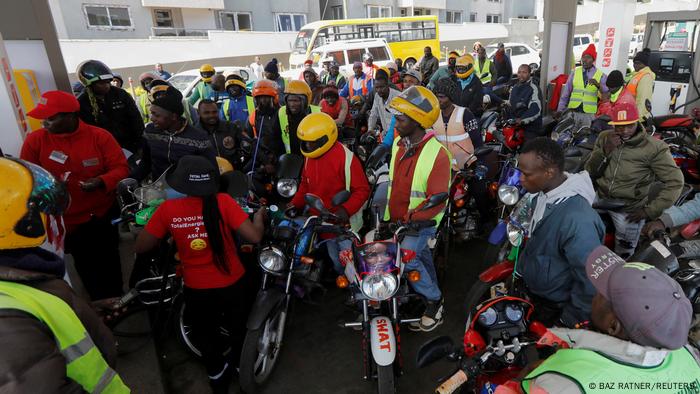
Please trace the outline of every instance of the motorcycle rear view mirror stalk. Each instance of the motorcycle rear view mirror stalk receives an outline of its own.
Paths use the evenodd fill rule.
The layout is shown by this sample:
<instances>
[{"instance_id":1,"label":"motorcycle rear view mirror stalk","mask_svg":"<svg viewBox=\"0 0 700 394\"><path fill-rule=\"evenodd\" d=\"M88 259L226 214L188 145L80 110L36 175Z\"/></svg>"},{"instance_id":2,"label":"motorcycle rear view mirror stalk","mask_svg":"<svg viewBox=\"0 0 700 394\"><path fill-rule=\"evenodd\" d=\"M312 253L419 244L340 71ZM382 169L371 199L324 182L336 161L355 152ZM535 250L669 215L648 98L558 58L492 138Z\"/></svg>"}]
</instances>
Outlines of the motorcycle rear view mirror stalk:
<instances>
[{"instance_id":1,"label":"motorcycle rear view mirror stalk","mask_svg":"<svg viewBox=\"0 0 700 394\"><path fill-rule=\"evenodd\" d=\"M440 192L442 193L437 193L430 196L414 212L420 212L428 210L437 206L444 203L448 198L448 192Z\"/></svg>"},{"instance_id":2,"label":"motorcycle rear view mirror stalk","mask_svg":"<svg viewBox=\"0 0 700 394\"><path fill-rule=\"evenodd\" d=\"M313 194L309 193L307 193L304 197L305 201L307 205L323 214L328 214L330 213L325 206L322 201L321 198Z\"/></svg>"},{"instance_id":3,"label":"motorcycle rear view mirror stalk","mask_svg":"<svg viewBox=\"0 0 700 394\"><path fill-rule=\"evenodd\" d=\"M422 368L453 354L455 350L455 346L451 338L447 336L442 336L433 339L423 344L417 352L416 363L418 368Z\"/></svg>"}]
</instances>

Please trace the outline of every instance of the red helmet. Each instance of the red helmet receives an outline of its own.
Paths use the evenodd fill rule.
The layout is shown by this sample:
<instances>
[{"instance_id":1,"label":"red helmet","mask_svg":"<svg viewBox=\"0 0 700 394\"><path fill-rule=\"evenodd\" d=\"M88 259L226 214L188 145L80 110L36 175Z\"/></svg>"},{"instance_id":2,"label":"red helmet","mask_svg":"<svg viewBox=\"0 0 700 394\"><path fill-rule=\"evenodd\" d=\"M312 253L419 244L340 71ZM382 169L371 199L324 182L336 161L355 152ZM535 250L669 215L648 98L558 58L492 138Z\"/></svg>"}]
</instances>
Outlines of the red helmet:
<instances>
[{"instance_id":1,"label":"red helmet","mask_svg":"<svg viewBox=\"0 0 700 394\"><path fill-rule=\"evenodd\" d=\"M639 120L639 116L635 101L628 99L621 99L614 104L612 108L612 120L608 123L611 125L626 125L630 124L635 123Z\"/></svg>"},{"instance_id":2,"label":"red helmet","mask_svg":"<svg viewBox=\"0 0 700 394\"><path fill-rule=\"evenodd\" d=\"M252 94L253 97L262 96L269 96L273 97L274 103L277 104L278 102L278 85L273 81L265 79L256 82L253 87Z\"/></svg>"}]
</instances>

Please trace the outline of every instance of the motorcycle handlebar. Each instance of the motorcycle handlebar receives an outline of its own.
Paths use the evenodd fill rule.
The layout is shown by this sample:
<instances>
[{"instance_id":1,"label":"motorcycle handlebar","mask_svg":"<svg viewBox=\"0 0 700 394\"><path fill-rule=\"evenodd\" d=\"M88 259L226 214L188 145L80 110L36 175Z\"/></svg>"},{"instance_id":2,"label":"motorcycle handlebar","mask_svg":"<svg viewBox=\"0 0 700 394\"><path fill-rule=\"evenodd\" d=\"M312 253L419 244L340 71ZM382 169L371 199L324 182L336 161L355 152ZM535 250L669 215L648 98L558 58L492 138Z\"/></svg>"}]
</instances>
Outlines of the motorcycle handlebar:
<instances>
[{"instance_id":1,"label":"motorcycle handlebar","mask_svg":"<svg viewBox=\"0 0 700 394\"><path fill-rule=\"evenodd\" d=\"M436 394L452 394L464 384L468 381L468 377L464 371L460 369L453 375L439 386L435 391Z\"/></svg>"}]
</instances>

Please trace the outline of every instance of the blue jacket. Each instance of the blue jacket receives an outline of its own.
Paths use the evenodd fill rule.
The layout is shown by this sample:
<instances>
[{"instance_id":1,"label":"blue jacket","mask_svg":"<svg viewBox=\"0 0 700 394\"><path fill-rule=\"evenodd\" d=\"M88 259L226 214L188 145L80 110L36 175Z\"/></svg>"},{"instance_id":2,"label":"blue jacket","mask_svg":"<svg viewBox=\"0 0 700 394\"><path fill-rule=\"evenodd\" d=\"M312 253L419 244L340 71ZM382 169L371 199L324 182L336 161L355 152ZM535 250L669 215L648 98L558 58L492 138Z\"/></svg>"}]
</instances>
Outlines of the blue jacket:
<instances>
[{"instance_id":1,"label":"blue jacket","mask_svg":"<svg viewBox=\"0 0 700 394\"><path fill-rule=\"evenodd\" d=\"M241 128L245 126L248 121L249 113L247 103L247 94L243 94L237 97L229 96L221 105L219 111L219 118L222 120L227 120L224 112L224 108L226 100L230 100L229 114L229 118L228 120L232 123L238 121Z\"/></svg>"},{"instance_id":2,"label":"blue jacket","mask_svg":"<svg viewBox=\"0 0 700 394\"><path fill-rule=\"evenodd\" d=\"M605 232L605 227L600 217L583 196L575 195L557 204L548 204L541 219L528 240L518 260L516 270L524 280L529 290L536 295L561 305L563 309L561 320L564 324L570 327L577 323L590 320L591 302L596 292L586 273L585 264L589 253L602 244Z\"/></svg>"},{"instance_id":3,"label":"blue jacket","mask_svg":"<svg viewBox=\"0 0 700 394\"><path fill-rule=\"evenodd\" d=\"M679 206L673 206L665 210L659 219L662 221L667 228L678 227L694 221L700 218L700 193L695 195L694 199L687 201Z\"/></svg>"},{"instance_id":4,"label":"blue jacket","mask_svg":"<svg viewBox=\"0 0 700 394\"><path fill-rule=\"evenodd\" d=\"M362 88L361 84L354 84L352 93L349 91L351 80L355 79L354 73L352 76L348 77L346 85L342 89L339 93L339 95L346 98L350 98L356 95L361 96L366 96L362 94ZM366 79L367 96L371 95L373 88L373 79L368 77L364 72L361 79Z\"/></svg>"},{"instance_id":5,"label":"blue jacket","mask_svg":"<svg viewBox=\"0 0 700 394\"><path fill-rule=\"evenodd\" d=\"M510 104L510 118L520 118L526 130L535 135L544 135L544 131L542 127L542 96L538 87L531 80L524 83L518 83L514 85L511 91L509 100Z\"/></svg>"}]
</instances>

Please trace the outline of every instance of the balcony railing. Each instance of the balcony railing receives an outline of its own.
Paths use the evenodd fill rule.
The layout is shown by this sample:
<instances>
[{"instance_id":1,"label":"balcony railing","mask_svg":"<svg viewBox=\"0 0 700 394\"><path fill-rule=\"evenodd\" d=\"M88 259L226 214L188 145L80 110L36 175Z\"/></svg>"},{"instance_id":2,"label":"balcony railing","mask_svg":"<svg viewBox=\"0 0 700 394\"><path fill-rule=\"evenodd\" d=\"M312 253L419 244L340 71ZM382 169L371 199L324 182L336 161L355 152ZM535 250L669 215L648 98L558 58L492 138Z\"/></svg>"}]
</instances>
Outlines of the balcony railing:
<instances>
[{"instance_id":1,"label":"balcony railing","mask_svg":"<svg viewBox=\"0 0 700 394\"><path fill-rule=\"evenodd\" d=\"M209 9L225 9L224 0L142 0L141 2L143 7L170 8L186 8Z\"/></svg>"},{"instance_id":2,"label":"balcony railing","mask_svg":"<svg viewBox=\"0 0 700 394\"><path fill-rule=\"evenodd\" d=\"M196 29L182 28L160 27L152 27L152 36L161 37L208 37L208 29Z\"/></svg>"}]
</instances>

